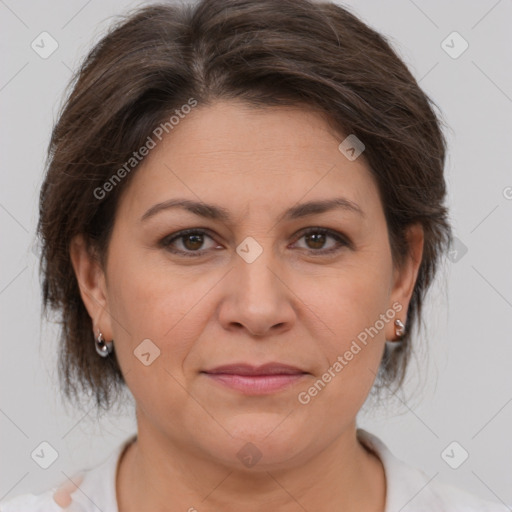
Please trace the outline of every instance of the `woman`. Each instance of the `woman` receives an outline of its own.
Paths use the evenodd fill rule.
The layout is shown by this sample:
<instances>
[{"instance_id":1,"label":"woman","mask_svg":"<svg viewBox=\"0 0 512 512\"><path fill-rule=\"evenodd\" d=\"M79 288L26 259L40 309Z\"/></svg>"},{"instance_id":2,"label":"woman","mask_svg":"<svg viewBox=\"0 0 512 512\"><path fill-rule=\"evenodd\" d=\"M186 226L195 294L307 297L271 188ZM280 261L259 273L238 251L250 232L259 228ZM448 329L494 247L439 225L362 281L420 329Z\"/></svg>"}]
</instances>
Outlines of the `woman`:
<instances>
[{"instance_id":1,"label":"woman","mask_svg":"<svg viewBox=\"0 0 512 512\"><path fill-rule=\"evenodd\" d=\"M425 295L452 237L445 205L445 140L430 101L386 40L339 5L301 0L206 0L192 6L148 6L119 24L88 54L52 135L47 173L41 192L39 230L43 244L44 303L62 314L61 372L68 397L92 390L99 407L108 408L125 384L136 401L137 432L114 451L105 462L40 495L23 495L3 504L2 511L101 510L105 512L259 510L265 507L278 511L497 511L506 509L438 481L396 459L380 439L356 426L356 416L372 389L401 386Z\"/></svg>"}]
</instances>

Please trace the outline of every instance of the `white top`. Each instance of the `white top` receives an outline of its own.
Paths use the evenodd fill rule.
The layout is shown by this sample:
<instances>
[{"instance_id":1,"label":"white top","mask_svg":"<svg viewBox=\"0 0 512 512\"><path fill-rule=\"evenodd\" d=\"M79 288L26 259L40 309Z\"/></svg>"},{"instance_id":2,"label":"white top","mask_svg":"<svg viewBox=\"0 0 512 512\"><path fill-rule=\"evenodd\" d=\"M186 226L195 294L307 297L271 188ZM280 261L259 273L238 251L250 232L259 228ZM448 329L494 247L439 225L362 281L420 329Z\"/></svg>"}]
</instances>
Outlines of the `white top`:
<instances>
[{"instance_id":1,"label":"white top","mask_svg":"<svg viewBox=\"0 0 512 512\"><path fill-rule=\"evenodd\" d=\"M422 471L410 466L393 455L384 443L376 436L358 427L357 432L358 438L379 457L383 464L386 478L386 503L384 512L510 512L510 508L504 505L483 500L461 489L438 480L432 480ZM84 478L71 495L72 502L67 509L61 508L53 499L57 486L40 494L25 494L0 503L0 512L84 512L118 512L116 496L116 478L118 462L124 450L137 436L133 435L118 446L104 462L90 469L79 473L78 477ZM71 480L76 481L75 476Z\"/></svg>"}]
</instances>

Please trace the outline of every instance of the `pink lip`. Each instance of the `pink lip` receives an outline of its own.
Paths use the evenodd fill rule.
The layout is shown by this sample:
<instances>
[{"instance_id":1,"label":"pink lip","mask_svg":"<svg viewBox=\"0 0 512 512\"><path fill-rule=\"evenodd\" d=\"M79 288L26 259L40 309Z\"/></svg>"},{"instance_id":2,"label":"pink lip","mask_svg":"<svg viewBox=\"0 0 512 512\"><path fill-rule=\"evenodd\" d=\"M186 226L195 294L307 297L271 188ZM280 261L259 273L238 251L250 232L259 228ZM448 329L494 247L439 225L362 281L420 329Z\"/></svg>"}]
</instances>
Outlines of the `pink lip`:
<instances>
[{"instance_id":1,"label":"pink lip","mask_svg":"<svg viewBox=\"0 0 512 512\"><path fill-rule=\"evenodd\" d=\"M284 389L302 379L308 373L296 367L275 363L270 363L255 367L242 363L238 364L221 366L214 369L202 372L217 382L246 394L251 394L255 395L275 392Z\"/></svg>"}]
</instances>

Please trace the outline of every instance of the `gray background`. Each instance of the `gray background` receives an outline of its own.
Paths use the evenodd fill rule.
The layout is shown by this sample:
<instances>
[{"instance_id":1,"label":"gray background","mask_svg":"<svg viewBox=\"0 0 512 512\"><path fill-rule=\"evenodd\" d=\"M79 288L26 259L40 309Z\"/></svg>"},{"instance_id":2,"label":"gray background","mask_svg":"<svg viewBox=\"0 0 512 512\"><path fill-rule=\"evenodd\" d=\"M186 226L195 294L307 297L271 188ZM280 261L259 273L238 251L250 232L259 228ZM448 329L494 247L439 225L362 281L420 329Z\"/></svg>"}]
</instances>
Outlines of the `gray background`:
<instances>
[{"instance_id":1,"label":"gray background","mask_svg":"<svg viewBox=\"0 0 512 512\"><path fill-rule=\"evenodd\" d=\"M359 418L359 425L382 438L397 456L426 472L431 478L446 480L484 498L512 505L512 338L512 229L512 177L510 160L512 96L511 36L512 0L463 1L355 0L344 3L367 23L388 37L427 93L439 106L449 127L447 134L450 146L446 170L452 221L460 245L445 266L431 294L426 318L427 334L417 340L417 358L411 362L406 389L384 404L367 406ZM144 3L119 0L54 1L0 0L0 32L3 60L0 82L1 134L0 238L2 242L0 274L0 298L2 338L0 414L1 443L0 500L28 491L40 491L81 469L98 463L136 429L129 399L124 414L110 414L98 422L91 407L83 411L66 409L60 398L55 366L56 326L40 321L40 293L36 254L33 247L39 193L46 146L66 85L82 56L102 35L115 16ZM31 453L45 440L58 451L58 459L45 471L32 460ZM469 458L456 470L448 466L440 453L455 440L469 453ZM30 46L46 30L60 45L53 54L44 60ZM454 30L468 42L469 48L455 59L442 48L442 43ZM460 41L448 38L452 53L462 48Z\"/></svg>"}]
</instances>

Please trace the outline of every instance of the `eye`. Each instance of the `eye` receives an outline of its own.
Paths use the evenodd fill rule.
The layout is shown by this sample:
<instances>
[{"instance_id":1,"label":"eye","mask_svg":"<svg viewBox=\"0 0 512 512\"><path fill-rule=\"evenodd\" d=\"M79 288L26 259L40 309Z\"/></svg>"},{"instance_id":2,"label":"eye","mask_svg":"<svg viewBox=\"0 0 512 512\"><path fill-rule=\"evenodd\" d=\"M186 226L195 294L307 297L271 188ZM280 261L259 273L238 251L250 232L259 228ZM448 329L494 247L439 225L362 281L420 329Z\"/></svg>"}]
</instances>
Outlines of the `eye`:
<instances>
[{"instance_id":1,"label":"eye","mask_svg":"<svg viewBox=\"0 0 512 512\"><path fill-rule=\"evenodd\" d=\"M203 246L205 237L213 240L211 236L209 236L205 230L199 229L188 229L168 236L161 240L160 245L174 254L180 254L193 257L202 255L207 250L198 250ZM175 249L175 243L179 241L179 245L184 249Z\"/></svg>"},{"instance_id":2,"label":"eye","mask_svg":"<svg viewBox=\"0 0 512 512\"><path fill-rule=\"evenodd\" d=\"M311 253L321 255L330 254L338 251L343 247L352 247L351 242L346 237L335 231L329 229L317 227L318 228L310 228L302 234L302 236L297 240L305 239L307 245L306 250ZM329 238L333 239L336 243L330 246L330 248L322 249L326 242Z\"/></svg>"},{"instance_id":3,"label":"eye","mask_svg":"<svg viewBox=\"0 0 512 512\"><path fill-rule=\"evenodd\" d=\"M203 255L208 249L203 248L206 239L214 240L206 230L197 228L184 230L167 236L160 241L160 245L171 253L186 256L195 257ZM325 228L315 227L302 232L302 236L296 240L304 238L308 246L304 248L310 253L316 255L324 255L334 253L340 250L344 247L352 248L352 244L346 237L339 233ZM329 237L336 242L330 248L322 249Z\"/></svg>"}]
</instances>

